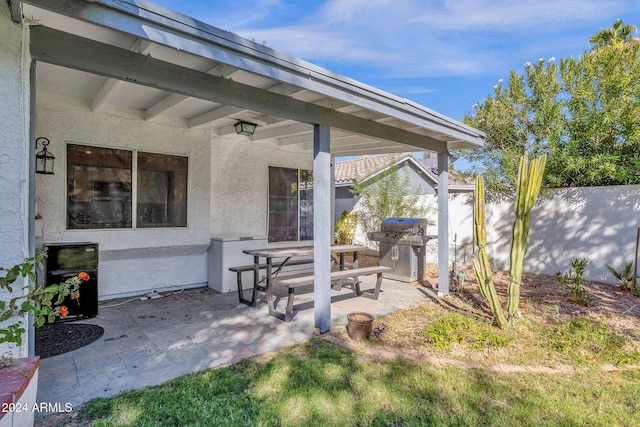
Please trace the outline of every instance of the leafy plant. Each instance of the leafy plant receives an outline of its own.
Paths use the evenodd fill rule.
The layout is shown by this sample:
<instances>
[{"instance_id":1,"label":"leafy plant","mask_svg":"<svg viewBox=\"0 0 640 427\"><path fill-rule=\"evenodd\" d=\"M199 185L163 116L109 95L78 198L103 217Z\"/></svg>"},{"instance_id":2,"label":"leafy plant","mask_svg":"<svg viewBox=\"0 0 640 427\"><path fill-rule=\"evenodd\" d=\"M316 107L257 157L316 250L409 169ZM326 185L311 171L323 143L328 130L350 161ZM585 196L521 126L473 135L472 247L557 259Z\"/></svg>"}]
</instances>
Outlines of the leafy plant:
<instances>
[{"instance_id":1,"label":"leafy plant","mask_svg":"<svg viewBox=\"0 0 640 427\"><path fill-rule=\"evenodd\" d=\"M47 322L51 323L58 317L64 317L68 315L68 307L60 305L68 295L72 295L73 300L79 298L79 287L81 282L89 279L89 274L82 272L61 284L42 287L35 287L31 285L27 285L22 288L24 292L20 295L11 298L8 302L0 300L0 322L10 321L12 319L21 317L27 314L33 314L35 327L40 327ZM9 268L0 267L0 272L5 272L4 276L0 277L0 289L10 293L14 292L13 285L21 279L27 278L33 283L36 278L35 269L42 266L43 253L34 257L28 258L21 263ZM0 328L0 344L12 343L18 346L22 345L22 338L25 331L21 321L16 321Z\"/></svg>"},{"instance_id":2,"label":"leafy plant","mask_svg":"<svg viewBox=\"0 0 640 427\"><path fill-rule=\"evenodd\" d=\"M352 244L354 240L359 214L356 212L350 212L346 211L343 211L339 220L336 224L334 232L335 238L335 243L342 244Z\"/></svg>"},{"instance_id":3,"label":"leafy plant","mask_svg":"<svg viewBox=\"0 0 640 427\"><path fill-rule=\"evenodd\" d=\"M618 335L607 325L600 321L593 321L589 319L580 317L575 317L565 321L555 323L547 332L547 340L546 345L549 350L568 355L573 360L579 363L584 363L588 361L602 363L629 364L640 362L640 352L634 348L631 340L627 337Z\"/></svg>"},{"instance_id":4,"label":"leafy plant","mask_svg":"<svg viewBox=\"0 0 640 427\"><path fill-rule=\"evenodd\" d=\"M463 154L484 174L488 188L505 190L516 186L518 160L523 154L535 157L544 153L548 155L549 165L545 184L550 187L625 185L640 183L640 160L637 155L640 147L637 118L640 114L640 104L637 97L637 88L640 83L640 42L629 30L636 27L617 20L610 29L600 31L590 39L593 47L582 54L557 60L553 57L525 63L522 71L511 70L509 77L495 85L492 93L474 107L473 113L465 116L464 122L486 132L486 144L478 150L470 150Z\"/></svg>"},{"instance_id":5,"label":"leafy plant","mask_svg":"<svg viewBox=\"0 0 640 427\"><path fill-rule=\"evenodd\" d=\"M366 232L377 231L384 219L391 217L420 217L426 215L426 209L421 206L419 198L419 189L411 185L409 175L397 166L390 166L386 171L373 178L371 173L354 184L352 192L360 196L360 202L362 206L359 212L359 220Z\"/></svg>"},{"instance_id":6,"label":"leafy plant","mask_svg":"<svg viewBox=\"0 0 640 427\"><path fill-rule=\"evenodd\" d=\"M476 350L482 350L488 347L493 348L498 348L506 346L513 339L502 332L496 332L488 325L479 324L469 317L455 312L450 312L426 326L422 333L429 343L439 350L447 350L454 344L468 343L470 347Z\"/></svg>"},{"instance_id":7,"label":"leafy plant","mask_svg":"<svg viewBox=\"0 0 640 427\"><path fill-rule=\"evenodd\" d=\"M569 289L574 300L578 303L584 306L589 306L592 301L592 296L584 287L585 280L584 279L584 274L588 261L587 259L573 258L571 260L571 267L564 273L556 272L556 277L561 285Z\"/></svg>"},{"instance_id":8,"label":"leafy plant","mask_svg":"<svg viewBox=\"0 0 640 427\"><path fill-rule=\"evenodd\" d=\"M375 326L374 326L372 331L375 336L377 339L381 339L382 335L387 331L387 326L382 322L380 322L380 323Z\"/></svg>"},{"instance_id":9,"label":"leafy plant","mask_svg":"<svg viewBox=\"0 0 640 427\"><path fill-rule=\"evenodd\" d=\"M633 288L634 270L634 265L633 261L629 261L624 263L621 267L617 268L609 265L606 266L609 271L614 277L617 281L618 285L624 290L634 290L637 294L638 290Z\"/></svg>"}]
</instances>

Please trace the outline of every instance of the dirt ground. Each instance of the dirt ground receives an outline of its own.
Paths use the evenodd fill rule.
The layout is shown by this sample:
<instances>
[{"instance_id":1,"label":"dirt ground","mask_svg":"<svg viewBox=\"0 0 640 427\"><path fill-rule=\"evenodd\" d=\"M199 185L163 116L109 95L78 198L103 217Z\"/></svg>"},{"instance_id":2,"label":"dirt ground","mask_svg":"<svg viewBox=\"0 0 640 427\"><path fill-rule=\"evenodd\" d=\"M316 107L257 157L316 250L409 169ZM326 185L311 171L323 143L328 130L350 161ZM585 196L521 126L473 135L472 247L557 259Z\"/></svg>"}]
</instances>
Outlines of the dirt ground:
<instances>
[{"instance_id":1,"label":"dirt ground","mask_svg":"<svg viewBox=\"0 0 640 427\"><path fill-rule=\"evenodd\" d=\"M618 333L629 336L636 345L640 345L640 298L635 296L629 291L621 290L617 285L592 282L586 282L584 286L592 296L592 303L587 307L581 305L571 299L571 292L560 285L556 277L524 273L522 279L520 305L521 315L535 321L544 321L544 317L549 315L551 310L560 315L570 315L578 313L593 319L603 320ZM434 299L432 302L443 307L463 312L469 312L487 319L491 318L491 313L485 298L481 294L472 269L468 267L465 271L465 280L462 287L451 286L451 294L447 297ZM402 318L406 328L403 334L395 334L386 338L380 345L391 351L393 347L406 350L415 349L421 352L425 351L422 344L412 342L417 335L412 331L417 331L424 327L424 319L409 315ZM437 292L437 265L431 264L426 267L425 280L407 285L425 287ZM509 276L508 272L498 271L492 276L500 299L505 303ZM376 265L380 260L375 256L360 256L359 266Z\"/></svg>"}]
</instances>

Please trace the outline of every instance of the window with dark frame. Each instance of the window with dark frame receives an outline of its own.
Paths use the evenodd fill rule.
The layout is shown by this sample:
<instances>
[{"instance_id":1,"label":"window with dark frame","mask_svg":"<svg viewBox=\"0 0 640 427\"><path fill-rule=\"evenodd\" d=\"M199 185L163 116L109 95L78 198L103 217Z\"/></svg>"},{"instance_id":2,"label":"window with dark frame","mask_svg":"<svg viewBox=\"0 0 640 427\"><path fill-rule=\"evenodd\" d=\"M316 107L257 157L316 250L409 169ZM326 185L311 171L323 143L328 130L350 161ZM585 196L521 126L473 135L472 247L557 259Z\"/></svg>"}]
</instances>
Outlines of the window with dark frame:
<instances>
[{"instance_id":1,"label":"window with dark frame","mask_svg":"<svg viewBox=\"0 0 640 427\"><path fill-rule=\"evenodd\" d=\"M313 171L276 167L269 167L269 195L268 242L279 242L305 240L313 240Z\"/></svg>"},{"instance_id":2,"label":"window with dark frame","mask_svg":"<svg viewBox=\"0 0 640 427\"><path fill-rule=\"evenodd\" d=\"M126 150L113 149L67 144L67 229L91 229L132 228L132 164L133 152Z\"/></svg>"},{"instance_id":3,"label":"window with dark frame","mask_svg":"<svg viewBox=\"0 0 640 427\"><path fill-rule=\"evenodd\" d=\"M188 157L167 155L71 144L67 144L67 229L100 229L133 228L132 217L136 217L135 228L168 227L187 227L187 217ZM135 183L132 179L134 160L137 166L137 178ZM132 202L132 195L136 190L137 201L135 209Z\"/></svg>"},{"instance_id":4,"label":"window with dark frame","mask_svg":"<svg viewBox=\"0 0 640 427\"><path fill-rule=\"evenodd\" d=\"M137 216L136 227L142 228L161 227L187 227L187 180L188 158L179 156L137 152Z\"/></svg>"}]
</instances>

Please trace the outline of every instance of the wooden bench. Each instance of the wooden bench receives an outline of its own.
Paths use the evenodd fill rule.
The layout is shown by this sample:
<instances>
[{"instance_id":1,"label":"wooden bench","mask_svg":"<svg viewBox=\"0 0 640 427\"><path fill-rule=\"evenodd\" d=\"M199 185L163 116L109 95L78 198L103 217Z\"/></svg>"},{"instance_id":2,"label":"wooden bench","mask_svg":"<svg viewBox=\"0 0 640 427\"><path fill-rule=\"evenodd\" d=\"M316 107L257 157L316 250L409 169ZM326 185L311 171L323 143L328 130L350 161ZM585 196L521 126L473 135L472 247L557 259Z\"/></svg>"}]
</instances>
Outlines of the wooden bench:
<instances>
[{"instance_id":1,"label":"wooden bench","mask_svg":"<svg viewBox=\"0 0 640 427\"><path fill-rule=\"evenodd\" d=\"M245 265L230 267L229 270L237 273L237 281L239 300L240 302L252 307L256 307L257 291L265 292L267 287L259 285L254 286L251 299L245 299L243 289L242 274L248 272L255 272L254 263ZM313 264L313 259L284 260L274 261L272 265L272 274L278 275L285 268ZM258 264L258 270L267 270L267 264ZM262 283L265 279L264 278L258 282Z\"/></svg>"},{"instance_id":2,"label":"wooden bench","mask_svg":"<svg viewBox=\"0 0 640 427\"><path fill-rule=\"evenodd\" d=\"M338 281L340 288L342 279L353 278L353 290L356 295L375 300L377 301L382 281L382 273L391 271L391 267L381 266L372 266L347 270L331 271L331 282ZM288 322L292 319L294 298L296 289L308 285L314 285L314 275L304 275L300 276L295 276L279 279L276 283L277 286L288 287L288 296L286 310L284 313L276 310L273 301L272 289L266 289L267 301L269 308L269 314L280 319ZM360 281L358 276L376 274L377 278L373 293L365 293L360 288Z\"/></svg>"}]
</instances>

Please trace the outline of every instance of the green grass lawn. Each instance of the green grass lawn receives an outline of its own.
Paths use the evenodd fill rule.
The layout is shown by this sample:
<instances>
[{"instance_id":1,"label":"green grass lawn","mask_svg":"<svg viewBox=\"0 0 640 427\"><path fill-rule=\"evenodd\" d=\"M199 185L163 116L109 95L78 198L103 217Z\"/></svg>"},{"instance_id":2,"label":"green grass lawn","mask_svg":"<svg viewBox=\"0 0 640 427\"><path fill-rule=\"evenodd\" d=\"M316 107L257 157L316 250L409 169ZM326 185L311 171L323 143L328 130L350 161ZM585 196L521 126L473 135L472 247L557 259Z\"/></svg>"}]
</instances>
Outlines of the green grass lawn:
<instances>
[{"instance_id":1,"label":"green grass lawn","mask_svg":"<svg viewBox=\"0 0 640 427\"><path fill-rule=\"evenodd\" d=\"M295 346L281 349L268 358L256 357L227 368L213 369L179 378L162 385L89 402L78 415L96 426L412 426L640 426L640 371L634 370L610 373L586 366L568 374L504 374L482 369L468 369L452 366L438 366L401 360L376 360L317 338Z\"/></svg>"}]
</instances>

